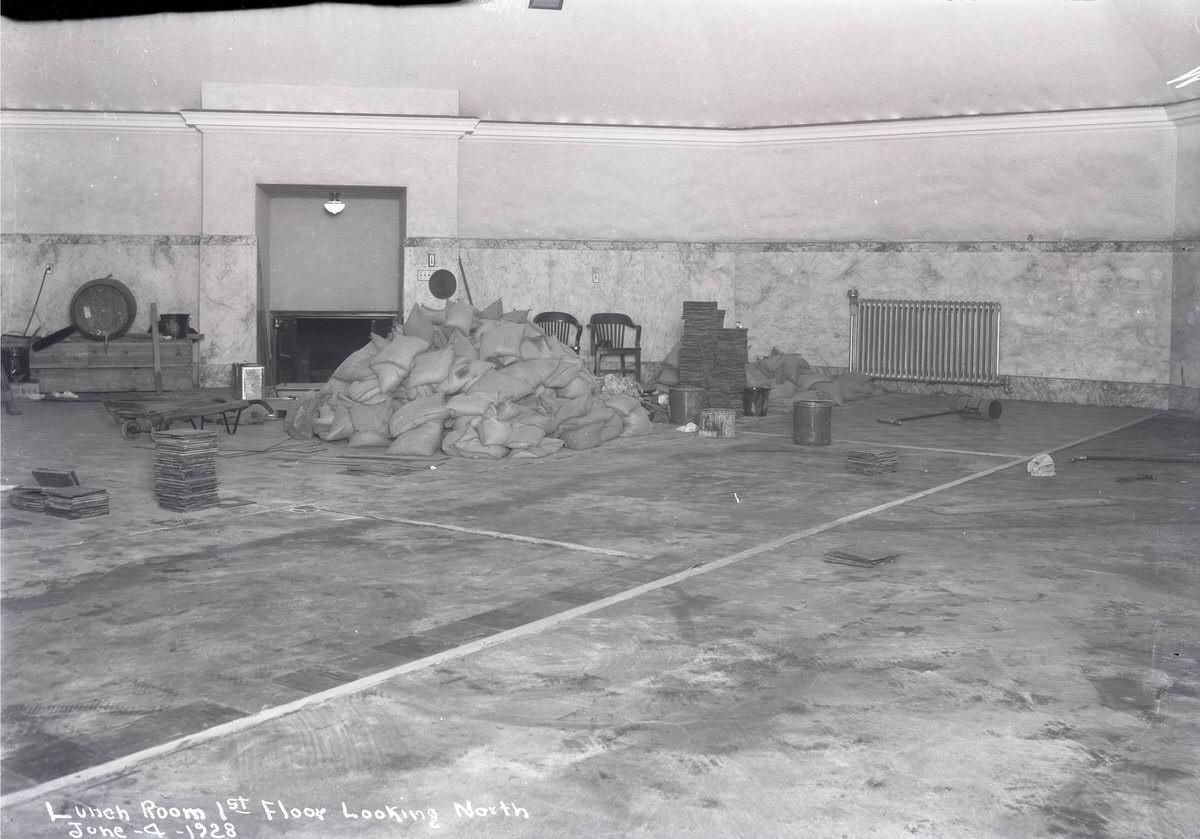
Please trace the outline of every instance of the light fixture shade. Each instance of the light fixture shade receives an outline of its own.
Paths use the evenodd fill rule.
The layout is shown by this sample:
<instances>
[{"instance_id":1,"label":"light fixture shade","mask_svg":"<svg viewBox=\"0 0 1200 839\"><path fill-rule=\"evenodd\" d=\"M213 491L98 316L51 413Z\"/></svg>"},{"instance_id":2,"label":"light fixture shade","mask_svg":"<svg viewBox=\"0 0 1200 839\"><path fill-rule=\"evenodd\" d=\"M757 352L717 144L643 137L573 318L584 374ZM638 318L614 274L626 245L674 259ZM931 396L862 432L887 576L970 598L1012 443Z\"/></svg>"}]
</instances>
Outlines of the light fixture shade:
<instances>
[{"instance_id":1,"label":"light fixture shade","mask_svg":"<svg viewBox=\"0 0 1200 839\"><path fill-rule=\"evenodd\" d=\"M324 203L324 209L330 214L336 216L345 209L346 205L340 198L340 193L331 193L330 199Z\"/></svg>"}]
</instances>

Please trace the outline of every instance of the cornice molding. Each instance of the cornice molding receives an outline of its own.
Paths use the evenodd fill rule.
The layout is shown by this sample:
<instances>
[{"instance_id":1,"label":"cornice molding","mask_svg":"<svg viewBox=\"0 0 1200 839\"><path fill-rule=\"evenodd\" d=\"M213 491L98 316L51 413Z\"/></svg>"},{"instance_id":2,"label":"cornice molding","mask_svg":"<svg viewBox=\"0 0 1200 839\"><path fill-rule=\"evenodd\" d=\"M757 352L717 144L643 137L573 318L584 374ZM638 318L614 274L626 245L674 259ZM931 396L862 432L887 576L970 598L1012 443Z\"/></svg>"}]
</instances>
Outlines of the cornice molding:
<instances>
[{"instance_id":1,"label":"cornice molding","mask_svg":"<svg viewBox=\"0 0 1200 839\"><path fill-rule=\"evenodd\" d=\"M10 129L57 130L65 131L178 132L193 133L179 113L120 112L34 110L2 110L0 114L0 128Z\"/></svg>"},{"instance_id":2,"label":"cornice molding","mask_svg":"<svg viewBox=\"0 0 1200 839\"><path fill-rule=\"evenodd\" d=\"M1188 123L1200 120L1200 99L1168 105L1164 109L1168 118L1177 125L1183 123Z\"/></svg>"},{"instance_id":3,"label":"cornice molding","mask_svg":"<svg viewBox=\"0 0 1200 839\"><path fill-rule=\"evenodd\" d=\"M394 134L459 138L475 129L479 119L458 117L357 114L333 114L281 112L201 111L182 111L181 116L186 124L203 132L216 130L246 132Z\"/></svg>"},{"instance_id":4,"label":"cornice molding","mask_svg":"<svg viewBox=\"0 0 1200 839\"><path fill-rule=\"evenodd\" d=\"M793 145L810 142L893 139L920 137L1037 132L1108 130L1126 128L1171 129L1174 123L1163 106L1152 107L970 116L812 125L728 129L644 126L480 122L468 139L495 142L550 143L573 142L642 145L684 145L716 147Z\"/></svg>"},{"instance_id":5,"label":"cornice molding","mask_svg":"<svg viewBox=\"0 0 1200 839\"><path fill-rule=\"evenodd\" d=\"M831 124L744 128L724 128L555 123L489 122L470 117L187 110L171 113L32 110L0 110L0 128L15 129L82 131L204 132L209 131L299 133L396 134L421 137L466 138L470 141L513 143L568 143L715 147L767 147L819 142L1019 133L1073 132L1121 129L1168 129L1200 119L1200 99L1163 106L877 121Z\"/></svg>"}]
</instances>

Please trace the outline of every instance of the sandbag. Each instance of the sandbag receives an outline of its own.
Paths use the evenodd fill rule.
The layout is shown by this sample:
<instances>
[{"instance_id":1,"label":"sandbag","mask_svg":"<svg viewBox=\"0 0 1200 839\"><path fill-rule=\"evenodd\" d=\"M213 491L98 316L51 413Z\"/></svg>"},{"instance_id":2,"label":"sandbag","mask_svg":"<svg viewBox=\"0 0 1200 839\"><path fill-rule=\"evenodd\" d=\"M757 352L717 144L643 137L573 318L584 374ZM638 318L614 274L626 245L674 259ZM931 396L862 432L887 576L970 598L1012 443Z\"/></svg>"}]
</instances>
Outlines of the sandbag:
<instances>
[{"instance_id":1,"label":"sandbag","mask_svg":"<svg viewBox=\"0 0 1200 839\"><path fill-rule=\"evenodd\" d=\"M403 392L403 397L405 401L411 401L433 395L439 391L436 385L422 385L410 388L405 388Z\"/></svg>"},{"instance_id":2,"label":"sandbag","mask_svg":"<svg viewBox=\"0 0 1200 839\"><path fill-rule=\"evenodd\" d=\"M411 429L429 422L435 422L440 423L451 415L450 409L443 401L441 395L435 394L430 396L404 403L395 408L391 415L388 428L392 437L398 437Z\"/></svg>"},{"instance_id":3,"label":"sandbag","mask_svg":"<svg viewBox=\"0 0 1200 839\"><path fill-rule=\"evenodd\" d=\"M371 369L381 392L385 394L390 394L397 390L405 377L406 371L395 364L390 362L380 362L372 364Z\"/></svg>"},{"instance_id":4,"label":"sandbag","mask_svg":"<svg viewBox=\"0 0 1200 839\"><path fill-rule=\"evenodd\" d=\"M444 309L438 309L420 304L417 304L417 308L419 308L424 316L433 324L439 326L445 323L445 313Z\"/></svg>"},{"instance_id":5,"label":"sandbag","mask_svg":"<svg viewBox=\"0 0 1200 839\"><path fill-rule=\"evenodd\" d=\"M359 432L357 431L349 437L347 445L350 447L364 447L387 446L390 441L386 434L375 431L365 431Z\"/></svg>"},{"instance_id":6,"label":"sandbag","mask_svg":"<svg viewBox=\"0 0 1200 839\"><path fill-rule=\"evenodd\" d=\"M468 388L486 373L493 369L493 365L488 362L462 358L456 358L450 370L445 379L438 385L437 390L444 395L452 396Z\"/></svg>"},{"instance_id":7,"label":"sandbag","mask_svg":"<svg viewBox=\"0 0 1200 839\"><path fill-rule=\"evenodd\" d=\"M390 400L385 400L376 404L365 404L353 403L347 405L348 410L354 430L359 433L370 432L387 433L393 406Z\"/></svg>"},{"instance_id":8,"label":"sandbag","mask_svg":"<svg viewBox=\"0 0 1200 839\"><path fill-rule=\"evenodd\" d=\"M557 452L564 446L564 442L561 438L546 437L533 447L521 449L515 449L511 451L511 456L524 458L549 456Z\"/></svg>"},{"instance_id":9,"label":"sandbag","mask_svg":"<svg viewBox=\"0 0 1200 839\"><path fill-rule=\"evenodd\" d=\"M371 364L390 362L405 371L409 371L414 357L429 348L430 344L425 338L397 333L386 346L381 349L375 357L371 360Z\"/></svg>"},{"instance_id":10,"label":"sandbag","mask_svg":"<svg viewBox=\"0 0 1200 839\"><path fill-rule=\"evenodd\" d=\"M566 386L584 370L582 358L568 351L555 357L556 367L553 373L548 376L544 382L546 387L558 388Z\"/></svg>"},{"instance_id":11,"label":"sandbag","mask_svg":"<svg viewBox=\"0 0 1200 839\"><path fill-rule=\"evenodd\" d=\"M505 363L516 359L520 357L521 344L524 339L524 326L520 324L503 322L481 334L479 342L479 357L484 360Z\"/></svg>"},{"instance_id":12,"label":"sandbag","mask_svg":"<svg viewBox=\"0 0 1200 839\"><path fill-rule=\"evenodd\" d=\"M539 444L546 436L546 430L535 425L524 423L512 423L510 432L505 443L507 447L513 450L529 449Z\"/></svg>"},{"instance_id":13,"label":"sandbag","mask_svg":"<svg viewBox=\"0 0 1200 839\"><path fill-rule=\"evenodd\" d=\"M442 450L448 454L470 458L483 458L498 459L507 455L509 450L504 446L497 445L489 446L482 443L479 438L475 424L467 424L461 428L455 427L443 437Z\"/></svg>"},{"instance_id":14,"label":"sandbag","mask_svg":"<svg viewBox=\"0 0 1200 839\"><path fill-rule=\"evenodd\" d=\"M589 425L604 423L614 415L621 416L600 402L592 405L590 409L586 414L568 419L561 423L559 427L560 431L576 430Z\"/></svg>"},{"instance_id":15,"label":"sandbag","mask_svg":"<svg viewBox=\"0 0 1200 839\"><path fill-rule=\"evenodd\" d=\"M441 421L431 421L413 427L396 437L388 448L388 454L419 457L429 457L437 454L441 447L444 431Z\"/></svg>"},{"instance_id":16,"label":"sandbag","mask_svg":"<svg viewBox=\"0 0 1200 839\"><path fill-rule=\"evenodd\" d=\"M447 346L439 350L428 350L414 357L411 364L406 382L407 386L411 388L426 385L437 385L445 379L449 372L454 360L454 353L452 347Z\"/></svg>"},{"instance_id":17,"label":"sandbag","mask_svg":"<svg viewBox=\"0 0 1200 839\"><path fill-rule=\"evenodd\" d=\"M422 305L416 304L412 308L407 320L403 323L403 333L406 335L421 338L433 345L436 326Z\"/></svg>"},{"instance_id":18,"label":"sandbag","mask_svg":"<svg viewBox=\"0 0 1200 839\"><path fill-rule=\"evenodd\" d=\"M611 395L603 398L603 404L611 408L623 416L627 416L642 405L639 400L627 395Z\"/></svg>"},{"instance_id":19,"label":"sandbag","mask_svg":"<svg viewBox=\"0 0 1200 839\"><path fill-rule=\"evenodd\" d=\"M854 401L874 395L879 390L871 377L859 372L847 372L835 376L834 381L838 388L841 396L846 401Z\"/></svg>"},{"instance_id":20,"label":"sandbag","mask_svg":"<svg viewBox=\"0 0 1200 839\"><path fill-rule=\"evenodd\" d=\"M590 394L593 390L594 378L580 370L566 385L557 388L557 394L560 398L571 399Z\"/></svg>"},{"instance_id":21,"label":"sandbag","mask_svg":"<svg viewBox=\"0 0 1200 839\"><path fill-rule=\"evenodd\" d=\"M449 416L454 419L465 417L479 417L497 401L488 394L469 394L459 393L449 398L446 402L446 406L449 411Z\"/></svg>"},{"instance_id":22,"label":"sandbag","mask_svg":"<svg viewBox=\"0 0 1200 839\"><path fill-rule=\"evenodd\" d=\"M475 315L480 320L500 320L503 315L503 310L502 299L498 299L481 310L476 310Z\"/></svg>"},{"instance_id":23,"label":"sandbag","mask_svg":"<svg viewBox=\"0 0 1200 839\"><path fill-rule=\"evenodd\" d=\"M590 393L574 398L557 398L553 400L552 413L552 428L557 428L565 421L587 414L590 406Z\"/></svg>"},{"instance_id":24,"label":"sandbag","mask_svg":"<svg viewBox=\"0 0 1200 839\"><path fill-rule=\"evenodd\" d=\"M512 425L494 416L484 415L477 427L478 436L481 443L487 446L498 445L506 445L512 431Z\"/></svg>"},{"instance_id":25,"label":"sandbag","mask_svg":"<svg viewBox=\"0 0 1200 839\"><path fill-rule=\"evenodd\" d=\"M363 404L374 404L386 401L388 397L382 390L378 377L373 373L366 378L351 383L347 388L344 395L348 399Z\"/></svg>"},{"instance_id":26,"label":"sandbag","mask_svg":"<svg viewBox=\"0 0 1200 839\"><path fill-rule=\"evenodd\" d=\"M527 360L542 359L547 357L544 341L540 337L532 338L525 337L521 342L518 348L518 358L522 360Z\"/></svg>"},{"instance_id":27,"label":"sandbag","mask_svg":"<svg viewBox=\"0 0 1200 839\"><path fill-rule=\"evenodd\" d=\"M370 375L369 363L379 353L379 348L374 343L370 343L352 353L343 360L332 374L332 378L347 382L354 382Z\"/></svg>"},{"instance_id":28,"label":"sandbag","mask_svg":"<svg viewBox=\"0 0 1200 839\"><path fill-rule=\"evenodd\" d=\"M508 365L503 368L504 373L519 378L530 386L531 391L538 386L545 384L547 379L554 376L559 367L559 360L551 358L538 358L538 359L518 361Z\"/></svg>"},{"instance_id":29,"label":"sandbag","mask_svg":"<svg viewBox=\"0 0 1200 839\"><path fill-rule=\"evenodd\" d=\"M453 350L456 358L475 360L479 358L478 348L468 336L460 334L456 331L452 331L449 343Z\"/></svg>"},{"instance_id":30,"label":"sandbag","mask_svg":"<svg viewBox=\"0 0 1200 839\"><path fill-rule=\"evenodd\" d=\"M644 407L639 405L635 410L622 417L623 428L622 433L623 436L640 436L651 433L652 426L649 414Z\"/></svg>"},{"instance_id":31,"label":"sandbag","mask_svg":"<svg viewBox=\"0 0 1200 839\"><path fill-rule=\"evenodd\" d=\"M588 449L598 446L621 435L623 428L622 417L609 409L607 419L597 422L593 422L568 430L560 430L559 435L563 441L564 447L574 450Z\"/></svg>"},{"instance_id":32,"label":"sandbag","mask_svg":"<svg viewBox=\"0 0 1200 839\"><path fill-rule=\"evenodd\" d=\"M347 405L340 400L334 407L334 415L328 428L321 437L327 441L334 441L348 439L354 432L354 428Z\"/></svg>"},{"instance_id":33,"label":"sandbag","mask_svg":"<svg viewBox=\"0 0 1200 839\"><path fill-rule=\"evenodd\" d=\"M445 326L457 330L465 335L471 332L474 322L474 309L470 304L463 301L448 301L445 307Z\"/></svg>"},{"instance_id":34,"label":"sandbag","mask_svg":"<svg viewBox=\"0 0 1200 839\"><path fill-rule=\"evenodd\" d=\"M523 310L512 310L502 313L501 318L507 321L521 323L525 323L529 318L529 309Z\"/></svg>"},{"instance_id":35,"label":"sandbag","mask_svg":"<svg viewBox=\"0 0 1200 839\"><path fill-rule=\"evenodd\" d=\"M492 396L492 401L497 403L509 400L518 399L533 392L534 387L516 376L509 375L504 369L497 368L489 371L482 376L467 389L468 394L484 394Z\"/></svg>"}]
</instances>

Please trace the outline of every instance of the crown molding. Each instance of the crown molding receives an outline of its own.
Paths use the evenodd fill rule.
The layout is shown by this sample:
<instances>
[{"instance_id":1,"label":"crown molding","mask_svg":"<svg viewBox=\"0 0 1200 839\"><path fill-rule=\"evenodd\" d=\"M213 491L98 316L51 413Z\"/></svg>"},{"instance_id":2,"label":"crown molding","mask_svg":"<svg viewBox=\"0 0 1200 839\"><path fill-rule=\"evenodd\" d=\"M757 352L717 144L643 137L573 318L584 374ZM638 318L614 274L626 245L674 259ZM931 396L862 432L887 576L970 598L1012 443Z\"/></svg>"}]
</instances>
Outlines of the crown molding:
<instances>
[{"instance_id":1,"label":"crown molding","mask_svg":"<svg viewBox=\"0 0 1200 839\"><path fill-rule=\"evenodd\" d=\"M568 143L710 147L785 146L816 142L895 139L944 136L1093 131L1129 128L1168 129L1200 119L1200 99L1163 106L933 118L769 127L727 128L558 123L489 122L470 117L187 110L176 113L33 110L0 110L0 127L7 129L170 132L213 131L306 133L399 134L424 137L467 138L471 141L515 143Z\"/></svg>"},{"instance_id":2,"label":"crown molding","mask_svg":"<svg viewBox=\"0 0 1200 839\"><path fill-rule=\"evenodd\" d=\"M469 136L472 141L543 143L573 142L642 145L684 145L716 147L793 145L809 142L893 139L916 137L1067 131L1110 130L1120 128L1172 128L1172 122L1163 106L1150 107L968 116L811 125L741 128L706 128L612 125L481 122Z\"/></svg>"},{"instance_id":3,"label":"crown molding","mask_svg":"<svg viewBox=\"0 0 1200 839\"><path fill-rule=\"evenodd\" d=\"M1168 105L1164 108L1167 118L1176 124L1195 122L1200 119L1200 99L1197 99Z\"/></svg>"},{"instance_id":4,"label":"crown molding","mask_svg":"<svg viewBox=\"0 0 1200 839\"><path fill-rule=\"evenodd\" d=\"M357 114L330 114L286 112L210 111L181 111L181 117L186 124L203 132L216 130L246 132L394 134L459 138L475 129L479 121L474 118L455 117Z\"/></svg>"},{"instance_id":5,"label":"crown molding","mask_svg":"<svg viewBox=\"0 0 1200 839\"><path fill-rule=\"evenodd\" d=\"M7 129L27 129L63 131L182 132L193 133L179 113L30 110L2 110L0 114L0 127Z\"/></svg>"}]
</instances>

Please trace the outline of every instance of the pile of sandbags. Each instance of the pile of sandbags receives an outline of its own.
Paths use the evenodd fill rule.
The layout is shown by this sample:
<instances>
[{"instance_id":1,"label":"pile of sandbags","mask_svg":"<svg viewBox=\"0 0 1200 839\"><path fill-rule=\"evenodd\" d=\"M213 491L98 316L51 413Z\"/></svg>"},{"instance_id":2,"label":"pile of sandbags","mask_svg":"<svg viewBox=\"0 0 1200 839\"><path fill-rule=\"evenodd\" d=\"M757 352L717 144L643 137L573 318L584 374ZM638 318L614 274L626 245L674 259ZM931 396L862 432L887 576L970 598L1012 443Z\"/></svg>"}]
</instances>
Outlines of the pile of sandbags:
<instances>
[{"instance_id":1,"label":"pile of sandbags","mask_svg":"<svg viewBox=\"0 0 1200 839\"><path fill-rule=\"evenodd\" d=\"M770 354L746 365L747 387L770 388L769 403L772 410L789 408L794 399L825 398L838 405L864 398L883 391L872 378L861 373L849 372L830 374L812 367L800 354L784 353L773 347Z\"/></svg>"},{"instance_id":2,"label":"pile of sandbags","mask_svg":"<svg viewBox=\"0 0 1200 839\"><path fill-rule=\"evenodd\" d=\"M389 338L372 335L369 343L346 358L319 392L302 400L294 418L289 414L289 433L301 438L316 436L327 441L346 440L349 446L385 446L390 454L423 457L445 454L472 458L541 457L561 449L589 449L622 435L631 436L650 432L649 416L637 399L600 393L600 383L577 354L528 320L528 311L504 311L500 300L481 310L461 301L450 301L441 311L417 304L404 324Z\"/></svg>"}]
</instances>

